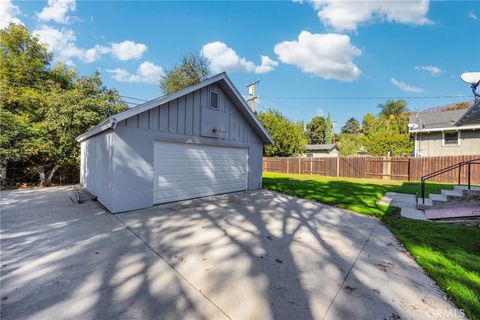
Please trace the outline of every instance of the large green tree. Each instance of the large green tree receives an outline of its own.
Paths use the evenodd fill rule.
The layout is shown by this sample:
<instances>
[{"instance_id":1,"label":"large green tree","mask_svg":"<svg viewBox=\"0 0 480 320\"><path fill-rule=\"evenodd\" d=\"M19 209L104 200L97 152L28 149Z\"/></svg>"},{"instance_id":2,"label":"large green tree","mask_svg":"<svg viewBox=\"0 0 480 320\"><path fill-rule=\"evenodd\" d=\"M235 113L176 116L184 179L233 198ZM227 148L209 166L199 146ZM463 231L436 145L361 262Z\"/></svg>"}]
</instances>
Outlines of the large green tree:
<instances>
[{"instance_id":1,"label":"large green tree","mask_svg":"<svg viewBox=\"0 0 480 320\"><path fill-rule=\"evenodd\" d=\"M382 123L381 127L391 131L397 132L403 134L408 133L408 126L409 110L407 104L405 100L390 100L378 106L381 110L379 116Z\"/></svg>"},{"instance_id":2,"label":"large green tree","mask_svg":"<svg viewBox=\"0 0 480 320\"><path fill-rule=\"evenodd\" d=\"M368 113L363 117L362 124L362 133L367 136L374 134L377 129L378 123L377 119L374 114Z\"/></svg>"},{"instance_id":3,"label":"large green tree","mask_svg":"<svg viewBox=\"0 0 480 320\"><path fill-rule=\"evenodd\" d=\"M406 156L411 154L413 150L414 142L410 138L409 134L404 134L388 132L374 135L367 140L367 149L369 154L377 156L386 156L389 152L391 156L397 156L401 155Z\"/></svg>"},{"instance_id":4,"label":"large green tree","mask_svg":"<svg viewBox=\"0 0 480 320\"><path fill-rule=\"evenodd\" d=\"M175 66L171 70L166 70L164 75L160 81L160 87L164 94L168 94L177 91L205 80L210 75L208 60L203 56L197 53L190 53L184 56L183 56L180 64Z\"/></svg>"},{"instance_id":5,"label":"large green tree","mask_svg":"<svg viewBox=\"0 0 480 320\"><path fill-rule=\"evenodd\" d=\"M321 144L325 143L325 120L323 116L316 116L312 118L312 119L306 126L306 134L308 141L309 144Z\"/></svg>"},{"instance_id":6,"label":"large green tree","mask_svg":"<svg viewBox=\"0 0 480 320\"><path fill-rule=\"evenodd\" d=\"M350 134L359 134L361 131L360 123L353 117L349 119L341 129L342 134L343 133Z\"/></svg>"},{"instance_id":7,"label":"large green tree","mask_svg":"<svg viewBox=\"0 0 480 320\"><path fill-rule=\"evenodd\" d=\"M334 135L333 129L333 125L331 121L331 117L329 112L325 123L325 142L323 143L329 144L333 143Z\"/></svg>"},{"instance_id":8,"label":"large green tree","mask_svg":"<svg viewBox=\"0 0 480 320\"><path fill-rule=\"evenodd\" d=\"M344 156L356 155L360 153L365 149L366 149L367 139L364 135L358 134L342 133L338 135L337 146L339 150L341 155Z\"/></svg>"},{"instance_id":9,"label":"large green tree","mask_svg":"<svg viewBox=\"0 0 480 320\"><path fill-rule=\"evenodd\" d=\"M274 140L274 144L265 146L264 151L264 155L270 157L276 156L280 157L297 156L304 152L307 141L303 131L303 122L295 122L289 119L275 109L270 109L265 112L260 112L258 116L264 126Z\"/></svg>"},{"instance_id":10,"label":"large green tree","mask_svg":"<svg viewBox=\"0 0 480 320\"><path fill-rule=\"evenodd\" d=\"M61 64L51 67L52 56L40 42L23 25L11 24L5 29L0 31L0 143L1 165L32 168L37 171L41 185L48 185L57 170L61 167L72 170L79 167L79 144L75 141L75 137L112 115L124 110L127 106L121 99L117 91L105 87L98 72L86 77L79 77L76 70Z\"/></svg>"}]
</instances>

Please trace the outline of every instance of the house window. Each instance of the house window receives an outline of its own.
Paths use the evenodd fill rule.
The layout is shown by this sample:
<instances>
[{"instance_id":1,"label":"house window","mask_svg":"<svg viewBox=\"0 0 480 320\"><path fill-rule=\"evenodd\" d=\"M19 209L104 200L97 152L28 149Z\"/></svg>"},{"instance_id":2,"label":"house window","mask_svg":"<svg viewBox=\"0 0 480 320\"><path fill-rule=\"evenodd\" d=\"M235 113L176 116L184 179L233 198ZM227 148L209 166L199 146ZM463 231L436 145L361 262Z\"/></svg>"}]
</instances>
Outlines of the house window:
<instances>
[{"instance_id":1,"label":"house window","mask_svg":"<svg viewBox=\"0 0 480 320\"><path fill-rule=\"evenodd\" d=\"M459 132L444 132L444 145L459 145Z\"/></svg>"},{"instance_id":2,"label":"house window","mask_svg":"<svg viewBox=\"0 0 480 320\"><path fill-rule=\"evenodd\" d=\"M210 108L217 110L219 109L219 100L218 93L211 91L210 94Z\"/></svg>"},{"instance_id":3,"label":"house window","mask_svg":"<svg viewBox=\"0 0 480 320\"><path fill-rule=\"evenodd\" d=\"M306 156L309 157L313 157L313 153L307 153Z\"/></svg>"}]
</instances>

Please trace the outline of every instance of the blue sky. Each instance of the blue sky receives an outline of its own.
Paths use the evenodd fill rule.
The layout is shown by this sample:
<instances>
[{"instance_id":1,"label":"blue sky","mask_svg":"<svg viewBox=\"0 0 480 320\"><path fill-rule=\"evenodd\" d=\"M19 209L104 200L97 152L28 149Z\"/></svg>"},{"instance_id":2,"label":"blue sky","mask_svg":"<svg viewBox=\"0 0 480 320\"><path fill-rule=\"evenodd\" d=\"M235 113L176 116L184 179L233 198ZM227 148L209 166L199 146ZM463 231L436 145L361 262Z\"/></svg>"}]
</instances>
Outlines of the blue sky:
<instances>
[{"instance_id":1,"label":"blue sky","mask_svg":"<svg viewBox=\"0 0 480 320\"><path fill-rule=\"evenodd\" d=\"M121 95L150 99L161 95L157 80L163 71L175 64L184 53L201 50L210 61L214 72L226 70L241 92L247 94L246 83L261 79L257 92L261 108L275 107L291 118L297 120L308 120L315 115L330 113L338 130L351 115L360 120L366 112L378 113L377 105L386 99L313 99L309 98L399 97L421 97L463 95L469 98L408 99L410 110L421 109L471 99L470 88L458 78L461 73L467 71L480 71L480 1L431 1L423 0L401 1L285 1L251 2L247 1L183 2L86 1L58 0L26 2L0 0L0 27L4 27L8 21L20 21L41 38L55 54L56 61L62 60L77 67L81 74L89 74L96 69L100 70L107 86L119 88Z\"/></svg>"}]
</instances>

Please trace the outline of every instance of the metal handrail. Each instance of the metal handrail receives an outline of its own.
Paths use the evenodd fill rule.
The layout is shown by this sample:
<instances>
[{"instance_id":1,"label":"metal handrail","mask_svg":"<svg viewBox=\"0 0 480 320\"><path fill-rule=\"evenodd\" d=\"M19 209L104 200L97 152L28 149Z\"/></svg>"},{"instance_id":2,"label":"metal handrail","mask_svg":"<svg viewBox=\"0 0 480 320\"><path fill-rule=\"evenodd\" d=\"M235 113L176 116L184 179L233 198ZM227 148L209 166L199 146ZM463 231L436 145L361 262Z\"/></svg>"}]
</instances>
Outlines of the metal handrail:
<instances>
[{"instance_id":1,"label":"metal handrail","mask_svg":"<svg viewBox=\"0 0 480 320\"><path fill-rule=\"evenodd\" d=\"M461 173L462 167L466 165L468 169L467 174L468 190L471 190L471 164L480 164L480 158L474 159L460 162L456 164L449 166L433 172L421 177L421 191L420 189L422 199L422 203L425 204L425 184L426 180L427 180L442 174L453 170L458 168L459 171L458 176L458 185L460 185L461 179Z\"/></svg>"}]
</instances>

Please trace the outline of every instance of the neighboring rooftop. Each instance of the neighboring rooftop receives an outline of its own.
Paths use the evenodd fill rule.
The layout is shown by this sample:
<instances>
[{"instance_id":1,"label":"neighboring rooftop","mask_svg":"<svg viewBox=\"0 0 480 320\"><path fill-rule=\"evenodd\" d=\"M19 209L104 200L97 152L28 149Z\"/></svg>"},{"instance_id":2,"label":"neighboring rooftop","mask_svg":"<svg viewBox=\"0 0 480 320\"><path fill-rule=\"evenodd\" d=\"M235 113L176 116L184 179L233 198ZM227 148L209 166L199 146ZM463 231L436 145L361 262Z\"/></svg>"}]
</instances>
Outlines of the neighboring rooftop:
<instances>
[{"instance_id":1,"label":"neighboring rooftop","mask_svg":"<svg viewBox=\"0 0 480 320\"><path fill-rule=\"evenodd\" d=\"M421 112L415 112L410 115L409 124L410 132L429 131L442 131L446 129L476 129L480 128L480 99L476 99L478 100L470 104L465 102L454 104L440 108L431 108Z\"/></svg>"},{"instance_id":2,"label":"neighboring rooftop","mask_svg":"<svg viewBox=\"0 0 480 320\"><path fill-rule=\"evenodd\" d=\"M306 150L331 150L335 148L336 148L336 144L314 144L312 145L306 145Z\"/></svg>"},{"instance_id":3,"label":"neighboring rooftop","mask_svg":"<svg viewBox=\"0 0 480 320\"><path fill-rule=\"evenodd\" d=\"M422 123L422 129L427 129L440 128L451 127L455 126L455 124L468 109L461 109L459 110L441 111L433 112L429 111L423 112L412 113L410 117L409 123L414 124Z\"/></svg>"}]
</instances>

